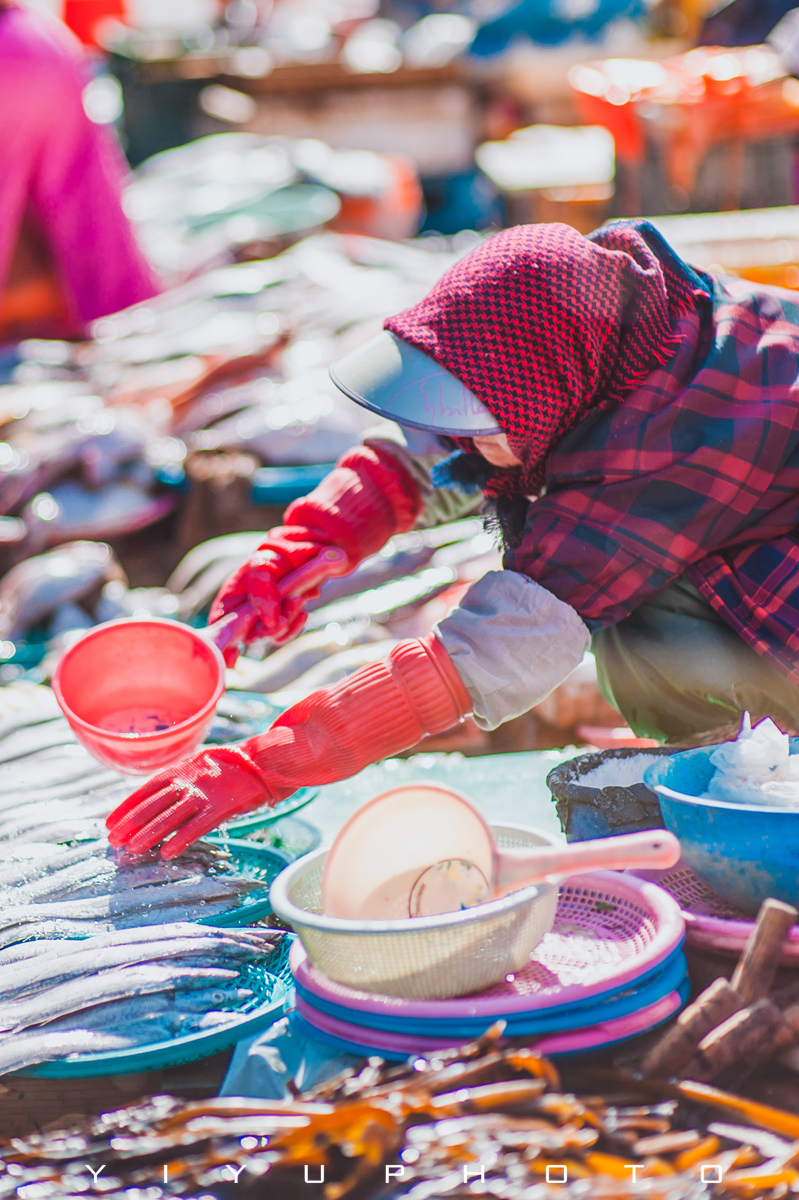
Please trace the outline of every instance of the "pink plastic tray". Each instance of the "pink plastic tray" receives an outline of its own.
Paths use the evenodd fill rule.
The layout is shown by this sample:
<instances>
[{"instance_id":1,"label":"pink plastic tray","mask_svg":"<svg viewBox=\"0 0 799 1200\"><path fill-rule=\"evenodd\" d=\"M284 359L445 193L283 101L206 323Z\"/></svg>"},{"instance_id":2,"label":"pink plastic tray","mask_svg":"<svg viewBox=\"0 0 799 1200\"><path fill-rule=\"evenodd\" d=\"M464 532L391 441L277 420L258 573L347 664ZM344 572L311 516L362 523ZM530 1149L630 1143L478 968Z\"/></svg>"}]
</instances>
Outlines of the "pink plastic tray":
<instances>
[{"instance_id":1,"label":"pink plastic tray","mask_svg":"<svg viewBox=\"0 0 799 1200\"><path fill-rule=\"evenodd\" d=\"M739 957L755 927L755 922L740 910L732 906L699 878L682 859L676 866L664 871L634 872L635 877L654 882L667 891L679 904L686 927L686 941L688 945L731 957ZM787 936L780 961L783 966L799 967L799 924L792 927Z\"/></svg>"},{"instance_id":2,"label":"pink plastic tray","mask_svg":"<svg viewBox=\"0 0 799 1200\"><path fill-rule=\"evenodd\" d=\"M563 882L554 926L535 949L526 968L481 994L449 1000L420 1001L368 993L334 981L309 962L300 941L294 942L289 964L297 982L311 994L354 1010L428 1019L434 1018L495 1017L583 1002L604 994L615 992L659 966L675 949L684 937L685 925L677 903L660 887L625 873L598 871Z\"/></svg>"},{"instance_id":3,"label":"pink plastic tray","mask_svg":"<svg viewBox=\"0 0 799 1200\"><path fill-rule=\"evenodd\" d=\"M683 999L678 991L673 991L661 999L633 1014L573 1032L553 1034L528 1043L541 1053L551 1055L578 1053L600 1048L644 1033L666 1021L682 1007ZM461 1039L398 1035L364 1028L323 1014L297 996L297 1012L312 1028L357 1046L366 1047L378 1053L384 1051L393 1054L412 1055L463 1044Z\"/></svg>"}]
</instances>

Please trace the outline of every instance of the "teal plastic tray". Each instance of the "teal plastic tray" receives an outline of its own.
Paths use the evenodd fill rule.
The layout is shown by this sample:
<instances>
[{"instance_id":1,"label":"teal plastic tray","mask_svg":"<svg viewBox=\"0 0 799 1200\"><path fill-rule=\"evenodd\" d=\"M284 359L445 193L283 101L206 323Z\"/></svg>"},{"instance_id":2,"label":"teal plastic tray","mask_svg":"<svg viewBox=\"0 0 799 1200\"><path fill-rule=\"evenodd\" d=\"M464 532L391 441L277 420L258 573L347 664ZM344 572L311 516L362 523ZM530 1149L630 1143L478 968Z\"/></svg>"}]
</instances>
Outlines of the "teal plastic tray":
<instances>
[{"instance_id":1,"label":"teal plastic tray","mask_svg":"<svg viewBox=\"0 0 799 1200\"><path fill-rule=\"evenodd\" d=\"M222 1029L207 1030L162 1042L123 1050L81 1055L74 1058L46 1063L15 1073L21 1077L72 1078L128 1074L158 1070L207 1057L229 1048L241 1039L253 1036L268 1028L281 1017L292 980L289 964L290 949L296 935L287 934L264 964L253 964L244 969L242 981L236 981L235 987L243 985L253 990L254 996L240 1006L241 1020Z\"/></svg>"},{"instance_id":2,"label":"teal plastic tray","mask_svg":"<svg viewBox=\"0 0 799 1200\"><path fill-rule=\"evenodd\" d=\"M241 984L254 990L254 996L241 1011L241 1020L219 1029L205 1030L166 1041L124 1050L82 1055L47 1063L16 1073L20 1076L61 1079L152 1072L210 1056L229 1048L242 1039L253 1036L269 1027L282 1016L287 993L286 984L264 968L253 966L242 973Z\"/></svg>"},{"instance_id":3,"label":"teal plastic tray","mask_svg":"<svg viewBox=\"0 0 799 1200\"><path fill-rule=\"evenodd\" d=\"M271 914L272 908L269 899L269 889L274 879L292 860L291 856L280 850L237 838L209 837L205 840L228 851L233 858L241 874L247 878L264 882L264 889L257 889L244 898L241 904L223 913L199 919L198 923L224 927L238 927L251 924Z\"/></svg>"},{"instance_id":4,"label":"teal plastic tray","mask_svg":"<svg viewBox=\"0 0 799 1200\"><path fill-rule=\"evenodd\" d=\"M270 808L265 806L249 814L240 820L234 820L226 825L217 833L206 839L216 843L245 837L254 830L260 829L302 809L319 795L320 788L307 787L301 789L285 800Z\"/></svg>"}]
</instances>

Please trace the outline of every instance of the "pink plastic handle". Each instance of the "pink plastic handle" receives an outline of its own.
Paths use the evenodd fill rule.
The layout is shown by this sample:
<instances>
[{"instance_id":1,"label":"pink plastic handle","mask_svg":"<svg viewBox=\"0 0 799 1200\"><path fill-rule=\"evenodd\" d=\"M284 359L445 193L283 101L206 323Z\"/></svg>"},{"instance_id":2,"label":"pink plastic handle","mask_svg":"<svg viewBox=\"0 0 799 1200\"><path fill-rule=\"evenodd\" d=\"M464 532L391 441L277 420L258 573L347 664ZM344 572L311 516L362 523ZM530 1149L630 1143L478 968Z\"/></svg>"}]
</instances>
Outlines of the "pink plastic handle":
<instances>
[{"instance_id":1,"label":"pink plastic handle","mask_svg":"<svg viewBox=\"0 0 799 1200\"><path fill-rule=\"evenodd\" d=\"M321 585L329 578L345 574L349 566L347 555L338 548L328 547L303 566L283 577L276 586L281 599L294 598ZM222 652L230 645L241 639L254 614L253 606L246 603L234 612L229 613L201 632L211 642Z\"/></svg>"},{"instance_id":2,"label":"pink plastic handle","mask_svg":"<svg viewBox=\"0 0 799 1200\"><path fill-rule=\"evenodd\" d=\"M339 577L348 571L348 559L344 551L334 547L328 547L303 566L283 577L277 584L277 589L282 599L293 598L322 585L328 578Z\"/></svg>"},{"instance_id":3,"label":"pink plastic handle","mask_svg":"<svg viewBox=\"0 0 799 1200\"><path fill-rule=\"evenodd\" d=\"M680 846L676 837L666 830L653 830L555 847L521 851L508 850L496 852L495 885L498 894L553 875L569 875L596 869L621 870L636 868L666 868L674 865L680 858Z\"/></svg>"}]
</instances>

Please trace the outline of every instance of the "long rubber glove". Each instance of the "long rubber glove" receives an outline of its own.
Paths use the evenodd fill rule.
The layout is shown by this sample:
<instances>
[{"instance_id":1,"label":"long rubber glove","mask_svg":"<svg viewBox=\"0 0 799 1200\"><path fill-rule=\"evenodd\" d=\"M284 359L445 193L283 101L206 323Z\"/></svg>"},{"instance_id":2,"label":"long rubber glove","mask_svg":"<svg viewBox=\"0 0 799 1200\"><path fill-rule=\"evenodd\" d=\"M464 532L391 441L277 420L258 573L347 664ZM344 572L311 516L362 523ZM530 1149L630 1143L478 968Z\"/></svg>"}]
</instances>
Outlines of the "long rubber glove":
<instances>
[{"instance_id":1,"label":"long rubber glove","mask_svg":"<svg viewBox=\"0 0 799 1200\"><path fill-rule=\"evenodd\" d=\"M284 516L286 524L274 529L252 557L226 581L215 600L208 619L211 623L249 603L255 614L238 639L246 644L256 638L269 637L280 645L299 633L306 621L305 602L319 595L318 587L282 600L276 586L282 578L315 558L325 547L334 546L343 550L348 558L345 574L351 572L363 559L379 550L392 536L412 528L423 504L417 485L396 459L386 452L368 447L359 447L344 454L333 471L313 492L289 505ZM234 644L224 652L229 667L235 663L238 651Z\"/></svg>"},{"instance_id":2,"label":"long rubber glove","mask_svg":"<svg viewBox=\"0 0 799 1200\"><path fill-rule=\"evenodd\" d=\"M375 761L412 747L426 735L447 731L471 711L471 700L449 656L433 634L426 639L400 642L385 661L368 664L340 683L311 694L281 715L267 732L235 746L223 746L194 753L175 767L161 772L126 799L107 819L110 843L141 854L168 837L160 852L165 859L173 858L221 823L265 804L274 805L303 786L325 784L347 778Z\"/></svg>"}]
</instances>

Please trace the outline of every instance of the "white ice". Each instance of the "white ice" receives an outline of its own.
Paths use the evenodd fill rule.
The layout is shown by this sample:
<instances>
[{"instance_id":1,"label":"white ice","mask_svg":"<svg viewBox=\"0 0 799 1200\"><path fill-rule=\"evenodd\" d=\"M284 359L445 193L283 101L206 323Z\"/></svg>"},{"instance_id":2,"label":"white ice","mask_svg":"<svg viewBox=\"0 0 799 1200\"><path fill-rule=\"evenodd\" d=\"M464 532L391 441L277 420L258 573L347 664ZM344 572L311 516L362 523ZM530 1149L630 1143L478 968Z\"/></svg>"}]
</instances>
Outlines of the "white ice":
<instances>
[{"instance_id":1,"label":"white ice","mask_svg":"<svg viewBox=\"0 0 799 1200\"><path fill-rule=\"evenodd\" d=\"M722 744L709 758L715 770L704 797L732 803L749 804L776 807L799 807L799 755L790 755L789 736L781 732L768 717L752 728L749 714L745 712L740 733L736 740Z\"/></svg>"}]
</instances>

